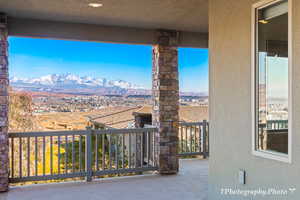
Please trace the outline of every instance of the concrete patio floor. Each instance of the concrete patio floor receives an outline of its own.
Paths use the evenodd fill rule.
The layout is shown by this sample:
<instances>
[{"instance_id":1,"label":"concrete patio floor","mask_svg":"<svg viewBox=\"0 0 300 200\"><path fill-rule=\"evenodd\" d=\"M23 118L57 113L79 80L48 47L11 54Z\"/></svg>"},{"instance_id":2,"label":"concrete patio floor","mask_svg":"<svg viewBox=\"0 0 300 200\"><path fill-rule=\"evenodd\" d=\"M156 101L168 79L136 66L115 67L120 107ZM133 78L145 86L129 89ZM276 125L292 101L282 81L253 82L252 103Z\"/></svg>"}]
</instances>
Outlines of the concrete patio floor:
<instances>
[{"instance_id":1,"label":"concrete patio floor","mask_svg":"<svg viewBox=\"0 0 300 200\"><path fill-rule=\"evenodd\" d=\"M0 200L121 200L192 200L207 200L208 180L208 160L189 159L187 160L180 160L180 173L177 175L165 176L155 175L147 175L127 177L113 178L98 180L89 183L83 182L73 182L65 183L45 184L26 186L14 187L7 193L0 193Z\"/></svg>"}]
</instances>

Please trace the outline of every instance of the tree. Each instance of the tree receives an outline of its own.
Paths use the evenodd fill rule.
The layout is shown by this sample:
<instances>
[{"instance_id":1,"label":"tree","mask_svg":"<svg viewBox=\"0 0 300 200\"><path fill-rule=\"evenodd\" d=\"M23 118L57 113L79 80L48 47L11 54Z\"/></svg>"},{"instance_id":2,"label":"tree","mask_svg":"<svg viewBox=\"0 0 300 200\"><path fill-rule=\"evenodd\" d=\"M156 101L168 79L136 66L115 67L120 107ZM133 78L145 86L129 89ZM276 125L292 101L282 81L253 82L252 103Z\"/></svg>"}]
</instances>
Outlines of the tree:
<instances>
[{"instance_id":1,"label":"tree","mask_svg":"<svg viewBox=\"0 0 300 200\"><path fill-rule=\"evenodd\" d=\"M16 92L10 89L9 94L9 131L11 132L22 131L29 131L33 130L35 126L35 122L33 114L32 102L32 98L30 94L29 93L21 92Z\"/></svg>"}]
</instances>

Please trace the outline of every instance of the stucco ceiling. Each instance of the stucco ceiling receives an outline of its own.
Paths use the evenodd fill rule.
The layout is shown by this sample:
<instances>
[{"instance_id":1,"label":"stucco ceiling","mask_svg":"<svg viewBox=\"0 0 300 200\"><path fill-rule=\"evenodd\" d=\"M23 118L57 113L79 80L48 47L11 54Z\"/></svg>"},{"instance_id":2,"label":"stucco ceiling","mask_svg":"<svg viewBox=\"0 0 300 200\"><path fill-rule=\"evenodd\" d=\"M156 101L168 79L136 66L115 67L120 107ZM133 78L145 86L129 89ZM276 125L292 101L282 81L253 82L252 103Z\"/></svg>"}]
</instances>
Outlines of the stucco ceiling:
<instances>
[{"instance_id":1,"label":"stucco ceiling","mask_svg":"<svg viewBox=\"0 0 300 200\"><path fill-rule=\"evenodd\" d=\"M0 12L4 12L11 17L48 20L69 22L93 24L119 26L153 29L171 29L184 31L208 33L208 0L2 0L0 3ZM99 2L103 4L103 7L97 8L88 7L89 2Z\"/></svg>"}]
</instances>

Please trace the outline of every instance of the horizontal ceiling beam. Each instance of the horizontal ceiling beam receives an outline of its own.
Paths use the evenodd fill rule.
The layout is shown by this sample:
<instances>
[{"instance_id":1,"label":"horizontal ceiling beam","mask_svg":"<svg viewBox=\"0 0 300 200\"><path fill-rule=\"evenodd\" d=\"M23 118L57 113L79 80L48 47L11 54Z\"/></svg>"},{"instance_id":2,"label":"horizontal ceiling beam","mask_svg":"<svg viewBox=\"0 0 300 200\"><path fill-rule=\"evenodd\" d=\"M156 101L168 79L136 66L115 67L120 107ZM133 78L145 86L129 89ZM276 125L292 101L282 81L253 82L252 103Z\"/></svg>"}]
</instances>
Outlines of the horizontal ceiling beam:
<instances>
[{"instance_id":1,"label":"horizontal ceiling beam","mask_svg":"<svg viewBox=\"0 0 300 200\"><path fill-rule=\"evenodd\" d=\"M31 37L36 38L44 38L68 40L85 41L104 42L115 43L138 44L153 45L156 41L155 36L156 31L149 29L132 28L111 26L105 26L88 24L74 23L69 23L53 21L36 20L32 19L10 18L9 16L8 21L8 30L10 36ZM180 32L179 45L181 47L208 48L208 33Z\"/></svg>"}]
</instances>

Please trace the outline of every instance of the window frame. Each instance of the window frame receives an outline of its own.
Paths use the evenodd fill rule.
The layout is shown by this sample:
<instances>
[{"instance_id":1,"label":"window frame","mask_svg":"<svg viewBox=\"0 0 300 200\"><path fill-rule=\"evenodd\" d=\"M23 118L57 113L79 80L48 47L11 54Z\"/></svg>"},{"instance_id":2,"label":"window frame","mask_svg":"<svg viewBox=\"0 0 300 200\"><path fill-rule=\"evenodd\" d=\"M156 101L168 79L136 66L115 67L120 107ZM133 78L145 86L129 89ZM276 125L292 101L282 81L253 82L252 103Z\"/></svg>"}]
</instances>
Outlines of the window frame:
<instances>
[{"instance_id":1,"label":"window frame","mask_svg":"<svg viewBox=\"0 0 300 200\"><path fill-rule=\"evenodd\" d=\"M252 154L255 156L287 163L292 163L292 101L292 0L288 0L288 152L287 154L276 152L269 151L265 150L258 150L256 141L257 135L257 107L257 75L258 53L257 49L258 43L257 37L258 29L257 10L274 4L283 1L281 0L262 0L252 5L252 9L251 18L252 16L251 25L251 102L252 124Z\"/></svg>"}]
</instances>

